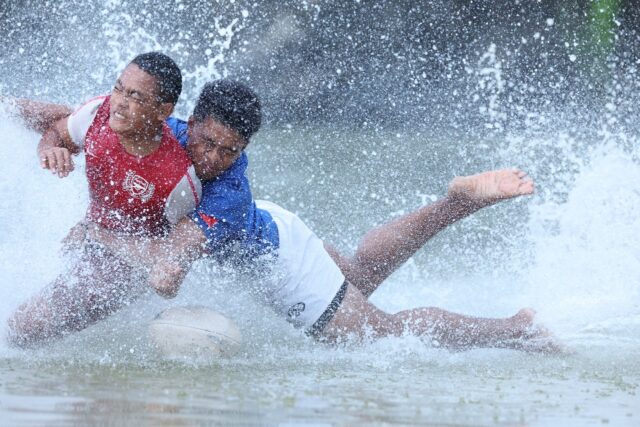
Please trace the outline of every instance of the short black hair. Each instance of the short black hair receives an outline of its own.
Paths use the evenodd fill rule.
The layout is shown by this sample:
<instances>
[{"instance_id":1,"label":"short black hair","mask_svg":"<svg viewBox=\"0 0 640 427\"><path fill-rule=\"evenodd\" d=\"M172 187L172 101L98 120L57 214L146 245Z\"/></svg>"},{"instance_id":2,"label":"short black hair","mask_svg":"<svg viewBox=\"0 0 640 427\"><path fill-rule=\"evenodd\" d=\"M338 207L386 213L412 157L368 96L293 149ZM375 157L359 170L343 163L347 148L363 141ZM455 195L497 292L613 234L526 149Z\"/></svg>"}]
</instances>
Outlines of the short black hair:
<instances>
[{"instance_id":1,"label":"short black hair","mask_svg":"<svg viewBox=\"0 0 640 427\"><path fill-rule=\"evenodd\" d=\"M167 103L176 104L181 93L182 89L182 75L180 69L173 59L163 53L157 52L148 52L136 56L131 62L148 74L154 77L157 81L160 101Z\"/></svg>"},{"instance_id":2,"label":"short black hair","mask_svg":"<svg viewBox=\"0 0 640 427\"><path fill-rule=\"evenodd\" d=\"M250 137L258 131L262 122L261 106L258 96L254 91L244 84L236 81L222 79L207 83L203 88L194 109L193 118L200 123L210 116L239 133L248 142Z\"/></svg>"}]
</instances>

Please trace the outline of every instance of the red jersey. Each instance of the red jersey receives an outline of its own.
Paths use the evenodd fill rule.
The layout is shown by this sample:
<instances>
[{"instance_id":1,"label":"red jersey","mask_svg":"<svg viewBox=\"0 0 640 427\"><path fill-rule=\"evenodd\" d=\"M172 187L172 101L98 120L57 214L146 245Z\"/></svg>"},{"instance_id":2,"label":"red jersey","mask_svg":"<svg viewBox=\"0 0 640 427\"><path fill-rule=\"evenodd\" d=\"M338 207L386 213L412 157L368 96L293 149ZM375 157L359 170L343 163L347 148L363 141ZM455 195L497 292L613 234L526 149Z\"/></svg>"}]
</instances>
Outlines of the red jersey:
<instances>
[{"instance_id":1,"label":"red jersey","mask_svg":"<svg viewBox=\"0 0 640 427\"><path fill-rule=\"evenodd\" d=\"M110 97L99 97L87 103L69 118L69 131L75 143L82 138L86 160L86 173L89 185L90 203L86 219L107 229L141 235L160 235L166 232L171 224L192 211L198 204L201 193L201 187L189 158L166 124L163 124L161 145L157 150L147 156L141 157L128 153L120 143L118 135L109 127ZM92 118L90 125L86 128L87 122Z\"/></svg>"}]
</instances>

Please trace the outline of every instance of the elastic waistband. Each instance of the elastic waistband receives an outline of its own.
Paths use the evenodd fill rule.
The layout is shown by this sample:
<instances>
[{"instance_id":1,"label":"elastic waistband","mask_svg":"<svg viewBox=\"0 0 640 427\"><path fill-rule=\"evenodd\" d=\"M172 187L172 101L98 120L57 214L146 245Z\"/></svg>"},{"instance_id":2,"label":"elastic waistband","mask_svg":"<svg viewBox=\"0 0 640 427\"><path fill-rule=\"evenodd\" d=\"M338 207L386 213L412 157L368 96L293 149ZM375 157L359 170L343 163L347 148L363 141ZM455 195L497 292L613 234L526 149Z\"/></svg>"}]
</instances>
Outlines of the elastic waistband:
<instances>
[{"instance_id":1,"label":"elastic waistband","mask_svg":"<svg viewBox=\"0 0 640 427\"><path fill-rule=\"evenodd\" d=\"M326 326L331 320L337 311L344 299L348 286L348 282L344 281L331 302L327 308L313 325L308 328L305 332L308 336L318 338Z\"/></svg>"}]
</instances>

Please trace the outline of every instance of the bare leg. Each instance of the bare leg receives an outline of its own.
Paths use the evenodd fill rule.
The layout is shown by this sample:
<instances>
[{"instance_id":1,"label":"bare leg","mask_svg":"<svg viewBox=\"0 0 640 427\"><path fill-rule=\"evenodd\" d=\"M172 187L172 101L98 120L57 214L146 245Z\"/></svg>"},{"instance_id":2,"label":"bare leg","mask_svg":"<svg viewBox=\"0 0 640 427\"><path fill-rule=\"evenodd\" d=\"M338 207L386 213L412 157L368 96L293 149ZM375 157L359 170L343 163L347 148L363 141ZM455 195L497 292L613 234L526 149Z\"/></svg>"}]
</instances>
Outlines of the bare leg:
<instances>
[{"instance_id":1,"label":"bare leg","mask_svg":"<svg viewBox=\"0 0 640 427\"><path fill-rule=\"evenodd\" d=\"M9 338L13 344L23 347L39 344L85 328L105 318L137 298L146 288L137 272L128 265L102 248L91 245L87 245L81 258L68 275L62 276L42 291L20 306L9 320Z\"/></svg>"},{"instance_id":2,"label":"bare leg","mask_svg":"<svg viewBox=\"0 0 640 427\"><path fill-rule=\"evenodd\" d=\"M522 309L515 316L499 319L471 317L449 312L438 308L418 308L399 312L395 314L386 313L370 303L353 285L349 285L344 299L340 307L322 333L321 338L330 342L352 337L360 340L366 336L373 338L389 336L400 336L406 333L422 336L427 336L436 344L445 348L462 349L477 347L504 347L534 351L557 352L560 348L548 339L537 343L532 343L531 339L547 337L549 333L542 328L533 326L534 310Z\"/></svg>"},{"instance_id":3,"label":"bare leg","mask_svg":"<svg viewBox=\"0 0 640 427\"><path fill-rule=\"evenodd\" d=\"M502 200L533 193L534 185L524 172L516 169L506 169L465 177L457 177L451 183L446 197L430 205L425 206L368 232L362 239L354 256L350 258L339 254L335 248L325 244L326 249L343 272L349 282L353 284L368 298L386 278L406 261L431 238L448 226L482 208Z\"/></svg>"}]
</instances>

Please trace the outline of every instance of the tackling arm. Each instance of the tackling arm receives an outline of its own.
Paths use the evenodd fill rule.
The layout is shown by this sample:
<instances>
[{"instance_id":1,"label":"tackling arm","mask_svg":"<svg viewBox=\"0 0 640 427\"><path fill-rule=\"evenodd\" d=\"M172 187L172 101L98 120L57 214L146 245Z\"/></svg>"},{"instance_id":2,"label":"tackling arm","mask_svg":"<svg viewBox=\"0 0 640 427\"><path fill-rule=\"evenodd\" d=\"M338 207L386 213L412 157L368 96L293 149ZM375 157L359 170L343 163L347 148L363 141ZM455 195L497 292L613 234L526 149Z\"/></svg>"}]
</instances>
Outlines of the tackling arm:
<instances>
[{"instance_id":1,"label":"tackling arm","mask_svg":"<svg viewBox=\"0 0 640 427\"><path fill-rule=\"evenodd\" d=\"M172 298L176 296L183 281L193 262L203 255L207 239L197 224L191 218L186 217L181 220L161 244L153 248L154 257L155 259L149 275L149 284L158 294L166 298Z\"/></svg>"},{"instance_id":2,"label":"tackling arm","mask_svg":"<svg viewBox=\"0 0 640 427\"><path fill-rule=\"evenodd\" d=\"M28 127L42 134L49 128L58 121L65 118L70 115L73 111L70 107L63 105L55 104L24 99L18 99L15 101L19 113Z\"/></svg>"},{"instance_id":3,"label":"tackling arm","mask_svg":"<svg viewBox=\"0 0 640 427\"><path fill-rule=\"evenodd\" d=\"M42 134L56 122L70 115L74 111L69 107L64 105L44 102L21 98L0 97L0 102L7 102L15 106L18 114L24 121L25 125L29 128L37 132Z\"/></svg>"},{"instance_id":4,"label":"tackling arm","mask_svg":"<svg viewBox=\"0 0 640 427\"><path fill-rule=\"evenodd\" d=\"M122 236L92 225L88 229L88 234L91 238L100 242L116 254L124 255L135 264L148 272L149 285L160 295L166 298L172 298L176 296L182 282L193 262L203 256L206 238L197 224L187 217L183 217L167 237L151 240L128 236Z\"/></svg>"}]
</instances>

